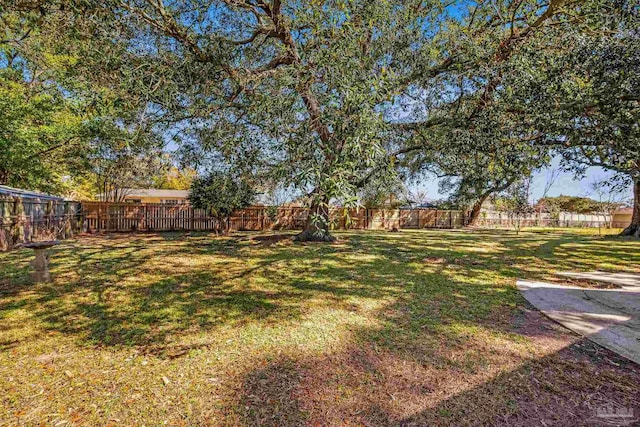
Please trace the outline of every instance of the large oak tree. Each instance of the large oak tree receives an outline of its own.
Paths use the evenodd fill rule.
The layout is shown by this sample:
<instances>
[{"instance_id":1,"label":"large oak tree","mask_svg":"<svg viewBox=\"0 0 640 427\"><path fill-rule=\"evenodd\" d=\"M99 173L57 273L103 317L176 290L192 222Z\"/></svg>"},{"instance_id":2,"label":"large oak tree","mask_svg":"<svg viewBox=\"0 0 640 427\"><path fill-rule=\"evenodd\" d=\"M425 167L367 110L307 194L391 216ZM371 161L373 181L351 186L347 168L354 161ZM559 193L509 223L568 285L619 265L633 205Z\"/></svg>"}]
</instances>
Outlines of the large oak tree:
<instances>
[{"instance_id":1,"label":"large oak tree","mask_svg":"<svg viewBox=\"0 0 640 427\"><path fill-rule=\"evenodd\" d=\"M425 37L426 32L437 34L447 14L442 3L435 1L380 2L356 1L317 1L209 0L174 2L121 0L88 9L97 30L113 34L114 45L127 46L125 50L114 48L118 58L106 54L92 58L94 69L102 69L100 75L129 90L147 97L150 114L166 134L172 134L184 157L202 167L211 158L254 175L267 174L308 193L311 214L300 240L330 240L329 200L338 199L352 205L363 176L387 160L385 148L389 130L383 107L411 83L416 62L423 64L422 71L436 74L445 70L450 62L444 56L439 37Z\"/></svg>"},{"instance_id":2,"label":"large oak tree","mask_svg":"<svg viewBox=\"0 0 640 427\"><path fill-rule=\"evenodd\" d=\"M551 0L546 2L536 0L444 3L436 1L364 1L196 0L173 2L158 0L113 0L105 2L78 1L60 2L59 12L83 42L77 45L83 59L74 70L80 78L108 90L121 105L140 107L147 129L179 145L184 158L199 166L215 167L216 162L254 176L275 179L309 194L311 213L306 229L298 238L330 240L328 205L333 198L352 205L359 188L382 178L397 165L414 167L421 162L449 172L460 169L460 188L472 189L478 202L487 193L545 163L548 147L563 146L564 153L594 146L607 157L602 138L584 138L586 126L575 127L576 115L567 111L592 112L594 105L608 105L609 99L571 104L562 93L566 83L579 86L581 73L562 73L576 41L602 36L607 48L619 39L634 40L633 31L610 23L623 13L624 2ZM603 115L594 128L617 127L618 117ZM552 79L541 78L549 69L556 71Z\"/></svg>"}]
</instances>

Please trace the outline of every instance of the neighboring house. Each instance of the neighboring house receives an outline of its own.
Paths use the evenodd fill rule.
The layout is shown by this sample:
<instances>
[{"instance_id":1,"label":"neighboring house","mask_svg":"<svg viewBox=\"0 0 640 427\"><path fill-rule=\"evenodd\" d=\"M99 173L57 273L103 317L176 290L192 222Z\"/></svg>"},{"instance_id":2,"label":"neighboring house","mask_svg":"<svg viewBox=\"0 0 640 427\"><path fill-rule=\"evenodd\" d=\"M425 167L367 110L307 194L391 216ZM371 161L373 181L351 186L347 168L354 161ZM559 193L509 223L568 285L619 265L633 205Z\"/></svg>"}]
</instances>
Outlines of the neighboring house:
<instances>
[{"instance_id":1,"label":"neighboring house","mask_svg":"<svg viewBox=\"0 0 640 427\"><path fill-rule=\"evenodd\" d=\"M153 189L137 189L131 188L118 190L119 193L124 195L120 198L126 203L149 203L174 205L179 204L188 204L189 190L175 190ZM108 200L113 198L107 196L106 198L104 193L97 196L99 200Z\"/></svg>"},{"instance_id":2,"label":"neighboring house","mask_svg":"<svg viewBox=\"0 0 640 427\"><path fill-rule=\"evenodd\" d=\"M628 227L631 223L633 208L619 208L613 213L612 224L613 228L624 228Z\"/></svg>"}]
</instances>

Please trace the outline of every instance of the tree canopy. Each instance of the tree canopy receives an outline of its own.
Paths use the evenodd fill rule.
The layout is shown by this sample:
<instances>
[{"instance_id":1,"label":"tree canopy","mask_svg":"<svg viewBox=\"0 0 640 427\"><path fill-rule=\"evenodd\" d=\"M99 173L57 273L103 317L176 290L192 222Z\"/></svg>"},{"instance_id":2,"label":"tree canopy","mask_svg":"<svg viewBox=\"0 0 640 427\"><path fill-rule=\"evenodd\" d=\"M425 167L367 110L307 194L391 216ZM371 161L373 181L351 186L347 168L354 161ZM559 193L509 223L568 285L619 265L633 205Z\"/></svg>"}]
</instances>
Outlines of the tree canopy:
<instances>
[{"instance_id":1,"label":"tree canopy","mask_svg":"<svg viewBox=\"0 0 640 427\"><path fill-rule=\"evenodd\" d=\"M417 103L425 119L407 124L413 131L410 141L398 150L402 160L415 168L415 162L437 170L448 177L457 197L481 203L485 188L490 192L503 188L503 183L514 182L548 162L550 151L561 154L565 160L564 167L581 175L588 166L601 166L618 172L620 182L634 181L636 195L640 189L637 178L639 153L638 146L639 101L638 80L639 12L633 1L593 1L580 2L552 1L547 4L497 3L494 11L471 5L473 12L459 20L461 26L478 18L476 12L487 13L495 31L472 34L481 38L467 37L473 45L463 49L462 67L454 68L444 75L448 80L439 98L430 93ZM636 204L634 219L628 233L637 233L640 222L640 204ZM513 25L493 25L505 16L513 18ZM518 156L509 158L510 151Z\"/></svg>"},{"instance_id":2,"label":"tree canopy","mask_svg":"<svg viewBox=\"0 0 640 427\"><path fill-rule=\"evenodd\" d=\"M476 207L490 194L501 191L548 163L551 149L563 153L568 167L578 172L586 164L604 164L637 183L638 86L638 11L630 0L539 0L443 3L435 0L378 1L190 0L164 2L155 0L71 1L25 2L12 8L13 29L7 45L17 46L37 28L39 33L61 31L62 40L49 42L52 52L68 43L74 59L81 57L65 75L65 81L77 81L84 90L66 89L100 105L96 115L112 134L91 126L92 141L151 141L176 144L182 161L197 169L230 170L256 182L275 181L308 195L312 220L299 238L329 240L328 205L334 199L346 206L354 205L366 189L390 187L400 177L430 170L447 177L459 203Z\"/></svg>"},{"instance_id":3,"label":"tree canopy","mask_svg":"<svg viewBox=\"0 0 640 427\"><path fill-rule=\"evenodd\" d=\"M570 196L560 195L562 196L550 197L546 197L539 200L538 203L539 207L551 213L566 212L582 213L583 214L592 213L598 209L598 201L588 197Z\"/></svg>"},{"instance_id":4,"label":"tree canopy","mask_svg":"<svg viewBox=\"0 0 640 427\"><path fill-rule=\"evenodd\" d=\"M157 159L158 152L163 146L163 137L152 129L144 109L146 103L122 86L110 84L109 76L99 74L92 57L108 56L108 47L112 45L112 34L89 32L98 29L92 21L83 19L82 12L89 2L58 1L12 2L0 1L0 21L3 30L0 45L0 183L25 188L81 197L92 197L121 179L118 175L140 175L144 167L136 162L142 157ZM123 161L126 156L137 157L135 161Z\"/></svg>"},{"instance_id":5,"label":"tree canopy","mask_svg":"<svg viewBox=\"0 0 640 427\"><path fill-rule=\"evenodd\" d=\"M7 42L0 44L0 184L49 191L58 191L64 188L63 177L83 166L86 139L86 104L76 98L69 97L59 83L65 71L74 61L68 56L54 52L46 45L42 45L42 39L35 33L21 41L20 49ZM4 37L18 37L6 21L12 21L11 16L3 15L5 26Z\"/></svg>"}]
</instances>

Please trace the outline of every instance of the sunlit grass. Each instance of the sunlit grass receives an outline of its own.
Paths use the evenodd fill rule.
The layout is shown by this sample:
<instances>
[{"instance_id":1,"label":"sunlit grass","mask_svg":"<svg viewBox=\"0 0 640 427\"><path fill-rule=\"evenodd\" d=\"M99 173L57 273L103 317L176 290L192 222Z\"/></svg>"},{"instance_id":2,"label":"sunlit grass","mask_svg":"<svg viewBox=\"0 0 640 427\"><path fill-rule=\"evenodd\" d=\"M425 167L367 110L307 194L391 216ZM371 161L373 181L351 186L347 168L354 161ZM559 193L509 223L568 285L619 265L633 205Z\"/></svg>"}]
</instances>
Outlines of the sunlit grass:
<instances>
[{"instance_id":1,"label":"sunlit grass","mask_svg":"<svg viewBox=\"0 0 640 427\"><path fill-rule=\"evenodd\" d=\"M341 232L339 244L295 244L288 240L254 239L255 235L239 233L226 238L203 234L124 235L82 238L56 247L51 256L53 283L34 285L29 277L30 250L0 253L0 419L16 424L63 423L91 425L224 424L299 424L321 416L313 412L326 405L344 416L375 404L393 421L417 413L451 395L544 354L559 343L540 348L537 341L513 329L513 320L525 304L513 285L516 278L549 278L555 271L586 270L640 271L640 242L590 234L583 230L535 230L515 234L511 231L463 231ZM376 403L365 397L371 387L391 403ZM406 385L401 387L389 377L407 371Z\"/></svg>"}]
</instances>

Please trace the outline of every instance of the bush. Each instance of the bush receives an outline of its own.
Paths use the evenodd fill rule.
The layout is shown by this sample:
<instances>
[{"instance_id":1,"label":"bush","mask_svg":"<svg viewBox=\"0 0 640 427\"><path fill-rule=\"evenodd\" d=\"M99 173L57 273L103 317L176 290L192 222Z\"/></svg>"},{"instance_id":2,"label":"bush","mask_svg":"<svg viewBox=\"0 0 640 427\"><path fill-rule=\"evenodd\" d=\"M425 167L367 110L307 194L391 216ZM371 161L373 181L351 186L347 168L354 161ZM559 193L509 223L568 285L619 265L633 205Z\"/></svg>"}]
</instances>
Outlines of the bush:
<instances>
[{"instance_id":1,"label":"bush","mask_svg":"<svg viewBox=\"0 0 640 427\"><path fill-rule=\"evenodd\" d=\"M200 177L195 179L192 184L189 199L190 203L196 208L208 210L213 216L221 220L226 220L234 211L248 207L255 199L256 193L246 181L242 179L227 173L216 171L204 177Z\"/></svg>"}]
</instances>

